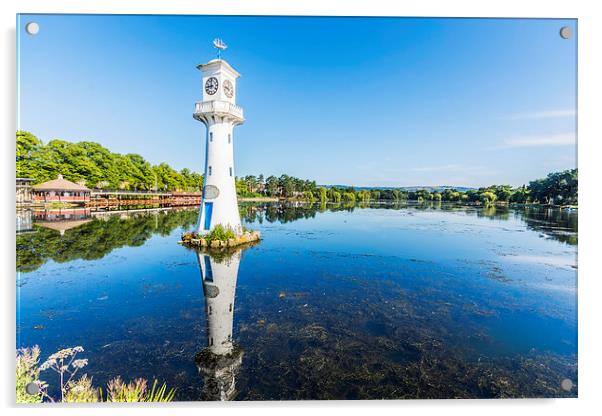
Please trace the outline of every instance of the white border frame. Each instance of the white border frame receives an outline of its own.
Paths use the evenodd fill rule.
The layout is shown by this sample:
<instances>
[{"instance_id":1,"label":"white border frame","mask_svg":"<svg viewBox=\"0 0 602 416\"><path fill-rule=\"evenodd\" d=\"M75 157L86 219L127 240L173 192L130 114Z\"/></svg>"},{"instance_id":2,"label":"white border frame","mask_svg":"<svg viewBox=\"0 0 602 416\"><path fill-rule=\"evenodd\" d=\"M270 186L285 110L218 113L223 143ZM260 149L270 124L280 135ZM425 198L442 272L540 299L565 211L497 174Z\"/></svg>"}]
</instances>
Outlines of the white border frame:
<instances>
[{"instance_id":1,"label":"white border frame","mask_svg":"<svg viewBox=\"0 0 602 416\"><path fill-rule=\"evenodd\" d=\"M579 35L578 97L579 121L580 220L583 225L579 231L579 399L478 400L322 402L315 401L295 402L264 402L219 404L194 402L169 404L169 412L176 415L194 412L237 411L258 415L282 413L304 415L308 412L335 412L343 409L346 413L364 415L368 410L390 415L405 412L433 413L451 415L505 415L511 413L535 412L553 415L586 414L600 407L600 358L601 334L599 320L602 314L598 297L602 290L596 259L597 240L601 230L593 210L601 206L600 175L596 175L596 165L600 163L601 120L600 79L602 68L600 56L602 37L601 14L595 10L595 1L549 1L499 0L484 1L468 0L428 0L396 3L384 0L357 1L349 0L306 0L302 1L264 0L226 0L210 2L183 0L91 0L76 2L68 0L5 0L0 2L3 36L2 83L5 93L0 105L4 138L2 150L3 161L1 170L4 198L1 207L0 217L3 230L2 249L4 313L1 367L2 380L0 387L3 407L9 407L8 414L24 411L28 413L46 412L51 408L67 415L115 413L158 415L167 411L160 406L98 406L85 408L45 405L41 407L17 407L14 403L15 299L14 168L16 117L16 34L15 29L16 13L185 14L388 16L577 18Z\"/></svg>"}]
</instances>

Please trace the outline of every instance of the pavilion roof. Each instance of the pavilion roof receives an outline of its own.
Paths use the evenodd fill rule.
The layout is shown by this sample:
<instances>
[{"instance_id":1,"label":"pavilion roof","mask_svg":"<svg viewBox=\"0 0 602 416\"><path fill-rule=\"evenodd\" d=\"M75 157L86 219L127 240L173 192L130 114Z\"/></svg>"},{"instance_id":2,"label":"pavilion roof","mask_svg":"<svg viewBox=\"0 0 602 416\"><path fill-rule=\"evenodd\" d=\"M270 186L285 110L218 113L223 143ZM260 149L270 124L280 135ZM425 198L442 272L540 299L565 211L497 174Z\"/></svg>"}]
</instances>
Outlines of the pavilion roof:
<instances>
[{"instance_id":1,"label":"pavilion roof","mask_svg":"<svg viewBox=\"0 0 602 416\"><path fill-rule=\"evenodd\" d=\"M56 179L39 184L32 187L35 190L54 190L77 191L90 191L90 189L86 187L64 179L60 173Z\"/></svg>"},{"instance_id":2,"label":"pavilion roof","mask_svg":"<svg viewBox=\"0 0 602 416\"><path fill-rule=\"evenodd\" d=\"M78 227L91 221L90 219L85 219L81 220L77 220L55 221L35 221L34 224L50 229L61 232L67 231L74 228Z\"/></svg>"}]
</instances>

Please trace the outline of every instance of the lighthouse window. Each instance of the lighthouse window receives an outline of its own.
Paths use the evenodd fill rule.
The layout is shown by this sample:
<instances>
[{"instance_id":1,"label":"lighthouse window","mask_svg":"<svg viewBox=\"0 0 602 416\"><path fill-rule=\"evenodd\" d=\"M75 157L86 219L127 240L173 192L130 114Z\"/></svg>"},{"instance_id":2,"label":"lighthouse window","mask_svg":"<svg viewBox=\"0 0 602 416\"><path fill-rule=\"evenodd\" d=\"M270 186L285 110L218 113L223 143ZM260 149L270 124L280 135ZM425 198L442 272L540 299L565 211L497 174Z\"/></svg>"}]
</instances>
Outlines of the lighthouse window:
<instances>
[{"instance_id":1,"label":"lighthouse window","mask_svg":"<svg viewBox=\"0 0 602 416\"><path fill-rule=\"evenodd\" d=\"M210 176L212 173L212 168L210 165L208 168L208 175Z\"/></svg>"},{"instance_id":2,"label":"lighthouse window","mask_svg":"<svg viewBox=\"0 0 602 416\"><path fill-rule=\"evenodd\" d=\"M231 143L231 134L228 134L228 143Z\"/></svg>"},{"instance_id":3,"label":"lighthouse window","mask_svg":"<svg viewBox=\"0 0 602 416\"><path fill-rule=\"evenodd\" d=\"M229 306L229 311L232 312L232 303L230 303Z\"/></svg>"},{"instance_id":4,"label":"lighthouse window","mask_svg":"<svg viewBox=\"0 0 602 416\"><path fill-rule=\"evenodd\" d=\"M211 131L209 134L210 140L211 143L213 140L213 134Z\"/></svg>"},{"instance_id":5,"label":"lighthouse window","mask_svg":"<svg viewBox=\"0 0 602 416\"><path fill-rule=\"evenodd\" d=\"M209 306L209 315L213 314L212 313L212 308L213 307Z\"/></svg>"},{"instance_id":6,"label":"lighthouse window","mask_svg":"<svg viewBox=\"0 0 602 416\"><path fill-rule=\"evenodd\" d=\"M231 177L233 175L233 171L231 166L229 169L229 173Z\"/></svg>"},{"instance_id":7,"label":"lighthouse window","mask_svg":"<svg viewBox=\"0 0 602 416\"><path fill-rule=\"evenodd\" d=\"M210 346L213 346L213 338L210 338Z\"/></svg>"}]
</instances>

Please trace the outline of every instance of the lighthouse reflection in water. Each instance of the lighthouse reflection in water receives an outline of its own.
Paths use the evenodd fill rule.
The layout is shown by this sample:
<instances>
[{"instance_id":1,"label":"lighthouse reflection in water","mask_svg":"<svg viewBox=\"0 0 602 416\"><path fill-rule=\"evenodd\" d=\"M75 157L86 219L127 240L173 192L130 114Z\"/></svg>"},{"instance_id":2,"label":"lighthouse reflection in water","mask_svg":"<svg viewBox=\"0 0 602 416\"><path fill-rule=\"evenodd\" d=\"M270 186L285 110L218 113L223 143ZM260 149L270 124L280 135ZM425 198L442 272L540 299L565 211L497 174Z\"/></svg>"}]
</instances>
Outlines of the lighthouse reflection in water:
<instances>
[{"instance_id":1,"label":"lighthouse reflection in water","mask_svg":"<svg viewBox=\"0 0 602 416\"><path fill-rule=\"evenodd\" d=\"M243 351L233 340L232 334L233 328L234 305L238 271L241 258L242 250L229 252L209 254L205 252L197 251L197 256L200 269L205 300L205 309L207 320L207 347L196 354L195 361L200 373L204 376L204 385L202 393L202 400L232 400L236 395L236 378L242 361Z\"/></svg>"}]
</instances>

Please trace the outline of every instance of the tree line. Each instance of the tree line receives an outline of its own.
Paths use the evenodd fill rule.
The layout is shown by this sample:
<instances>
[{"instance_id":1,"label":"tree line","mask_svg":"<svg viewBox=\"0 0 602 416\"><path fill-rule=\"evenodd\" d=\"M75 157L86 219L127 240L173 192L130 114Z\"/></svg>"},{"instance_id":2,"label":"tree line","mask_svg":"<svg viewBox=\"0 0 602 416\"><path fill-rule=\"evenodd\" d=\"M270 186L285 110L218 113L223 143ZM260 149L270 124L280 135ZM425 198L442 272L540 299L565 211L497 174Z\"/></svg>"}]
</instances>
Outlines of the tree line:
<instances>
[{"instance_id":1,"label":"tree line","mask_svg":"<svg viewBox=\"0 0 602 416\"><path fill-rule=\"evenodd\" d=\"M16 137L16 176L32 178L34 184L56 179L59 173L67 180L84 185L90 188L148 191L152 190L167 191L199 191L203 182L203 176L186 168L178 171L164 163L153 165L138 154L123 154L113 153L98 143L87 141L75 143L54 139L45 144L34 135L28 132L18 131Z\"/></svg>"},{"instance_id":2,"label":"tree line","mask_svg":"<svg viewBox=\"0 0 602 416\"><path fill-rule=\"evenodd\" d=\"M113 153L98 143L86 141L75 143L54 139L44 145L37 137L28 132L18 131L16 149L16 177L31 177L35 184L54 179L61 173L65 179L93 188L150 191L199 191L203 184L203 175L185 168L177 171L164 162L154 166L138 154L123 154ZM241 197L272 197L324 202L365 203L372 201L441 201L477 204L510 203L532 203L570 205L578 204L578 169L559 172L551 173L545 178L535 180L524 186L494 185L477 189L459 190L451 188L438 190L420 189L360 188L336 186L318 186L315 181L298 178L284 174L280 176L249 175L235 178L237 195Z\"/></svg>"},{"instance_id":3,"label":"tree line","mask_svg":"<svg viewBox=\"0 0 602 416\"><path fill-rule=\"evenodd\" d=\"M284 174L278 177L272 175L266 178L262 173L258 176L250 175L236 179L237 195L244 197L269 197L292 198L306 196L306 197L317 192L318 188L315 181L304 180Z\"/></svg>"},{"instance_id":4,"label":"tree line","mask_svg":"<svg viewBox=\"0 0 602 416\"><path fill-rule=\"evenodd\" d=\"M560 172L551 173L545 178L532 181L527 185L516 187L508 185L494 185L477 189L459 190L451 188L438 190L420 189L409 190L402 188L393 189L387 188L375 188L371 189L335 186L317 186L315 181L309 181L285 175L279 177L271 176L264 179L264 175L237 178L237 192L239 196L248 197L258 197L262 196L325 202L344 203L367 203L371 201L400 201L409 200L421 202L426 201L440 201L490 205L497 202L522 204L527 203L570 205L576 205L578 200L578 169L573 169Z\"/></svg>"}]
</instances>

